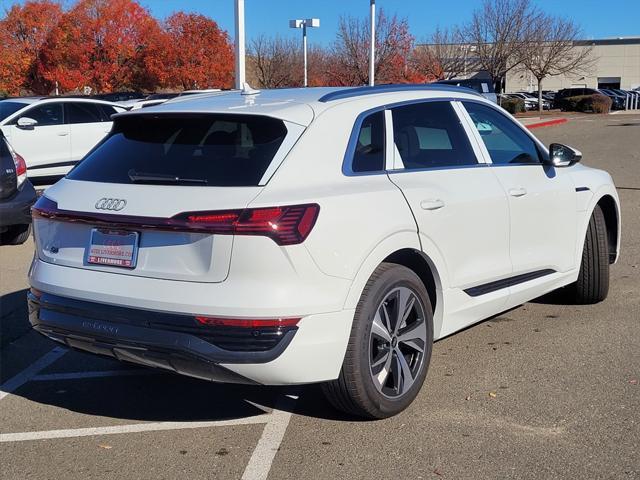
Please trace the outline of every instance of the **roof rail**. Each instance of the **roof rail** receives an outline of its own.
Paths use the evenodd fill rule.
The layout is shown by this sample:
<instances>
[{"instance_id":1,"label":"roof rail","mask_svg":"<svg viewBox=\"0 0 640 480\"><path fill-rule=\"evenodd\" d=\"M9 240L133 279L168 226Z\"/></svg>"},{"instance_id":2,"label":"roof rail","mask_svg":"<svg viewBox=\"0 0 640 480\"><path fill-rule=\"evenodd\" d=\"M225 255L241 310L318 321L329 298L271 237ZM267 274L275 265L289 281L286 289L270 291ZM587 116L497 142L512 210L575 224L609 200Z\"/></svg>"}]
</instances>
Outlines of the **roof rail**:
<instances>
[{"instance_id":1,"label":"roof rail","mask_svg":"<svg viewBox=\"0 0 640 480\"><path fill-rule=\"evenodd\" d=\"M366 86L349 88L333 91L322 96L318 100L324 103L332 101L373 94L408 91L445 91L459 93L471 93L482 97L480 93L470 88L448 85L433 83L435 84L384 84L373 86Z\"/></svg>"}]
</instances>

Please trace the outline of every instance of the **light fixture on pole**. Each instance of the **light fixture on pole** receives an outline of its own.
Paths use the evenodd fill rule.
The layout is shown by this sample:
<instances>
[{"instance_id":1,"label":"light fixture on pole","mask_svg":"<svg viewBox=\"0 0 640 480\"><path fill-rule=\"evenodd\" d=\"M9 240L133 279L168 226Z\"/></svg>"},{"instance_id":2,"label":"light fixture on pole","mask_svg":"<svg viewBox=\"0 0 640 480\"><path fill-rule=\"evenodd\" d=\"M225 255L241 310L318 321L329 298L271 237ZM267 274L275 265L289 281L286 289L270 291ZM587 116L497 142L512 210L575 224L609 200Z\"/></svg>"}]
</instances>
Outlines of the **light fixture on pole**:
<instances>
[{"instance_id":1,"label":"light fixture on pole","mask_svg":"<svg viewBox=\"0 0 640 480\"><path fill-rule=\"evenodd\" d=\"M317 18L311 18L309 19L300 19L290 20L289 23L290 28L302 28L303 34L303 51L304 73L304 87L307 87L308 83L307 76L307 27L312 28L316 28L320 27L320 20Z\"/></svg>"}]
</instances>

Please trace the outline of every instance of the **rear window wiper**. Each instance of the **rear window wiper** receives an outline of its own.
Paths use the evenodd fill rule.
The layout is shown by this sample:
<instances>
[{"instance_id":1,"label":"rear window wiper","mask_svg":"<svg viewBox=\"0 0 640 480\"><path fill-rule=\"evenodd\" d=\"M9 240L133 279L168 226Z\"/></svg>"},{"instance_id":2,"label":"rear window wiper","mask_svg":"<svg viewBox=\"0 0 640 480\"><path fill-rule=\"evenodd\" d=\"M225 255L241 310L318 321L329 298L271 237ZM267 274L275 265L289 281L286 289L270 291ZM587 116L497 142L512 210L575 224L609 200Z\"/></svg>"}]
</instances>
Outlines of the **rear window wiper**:
<instances>
[{"instance_id":1,"label":"rear window wiper","mask_svg":"<svg viewBox=\"0 0 640 480\"><path fill-rule=\"evenodd\" d=\"M143 172L138 172L132 169L128 171L128 176L133 183L167 184L192 184L207 185L208 183L207 179L189 178L183 178L175 175Z\"/></svg>"}]
</instances>

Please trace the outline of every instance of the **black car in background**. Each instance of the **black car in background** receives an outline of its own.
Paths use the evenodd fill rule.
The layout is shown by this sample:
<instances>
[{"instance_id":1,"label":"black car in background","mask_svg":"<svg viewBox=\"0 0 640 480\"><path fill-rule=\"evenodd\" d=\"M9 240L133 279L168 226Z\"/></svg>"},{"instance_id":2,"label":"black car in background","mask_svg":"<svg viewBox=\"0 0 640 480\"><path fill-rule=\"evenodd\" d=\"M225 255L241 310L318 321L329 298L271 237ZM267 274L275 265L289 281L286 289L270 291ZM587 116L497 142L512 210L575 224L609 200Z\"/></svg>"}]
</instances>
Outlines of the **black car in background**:
<instances>
[{"instance_id":1,"label":"black car in background","mask_svg":"<svg viewBox=\"0 0 640 480\"><path fill-rule=\"evenodd\" d=\"M0 129L0 245L16 245L24 243L29 236L31 224L31 207L36 200L36 193L32 184L27 178L27 168L24 159L12 149Z\"/></svg>"},{"instance_id":2,"label":"black car in background","mask_svg":"<svg viewBox=\"0 0 640 480\"><path fill-rule=\"evenodd\" d=\"M599 89L601 93L611 98L612 102L612 109L616 110L620 110L625 109L626 96L622 94L616 92L611 89Z\"/></svg>"}]
</instances>

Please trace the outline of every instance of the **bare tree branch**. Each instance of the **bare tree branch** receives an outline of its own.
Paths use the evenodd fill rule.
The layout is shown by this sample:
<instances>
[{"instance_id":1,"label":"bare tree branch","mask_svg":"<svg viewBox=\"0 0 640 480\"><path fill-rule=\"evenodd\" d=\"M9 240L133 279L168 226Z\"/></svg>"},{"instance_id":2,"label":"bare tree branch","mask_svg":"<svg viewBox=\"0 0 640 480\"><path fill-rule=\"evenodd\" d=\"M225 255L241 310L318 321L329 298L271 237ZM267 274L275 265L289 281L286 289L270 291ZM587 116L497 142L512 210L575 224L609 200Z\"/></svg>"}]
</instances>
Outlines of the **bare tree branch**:
<instances>
[{"instance_id":1,"label":"bare tree branch","mask_svg":"<svg viewBox=\"0 0 640 480\"><path fill-rule=\"evenodd\" d=\"M327 73L330 83L341 85L360 85L367 84L369 79L369 63L368 56L370 41L369 23L366 18L342 17L339 22L337 37L333 45L331 55L335 63ZM376 81L382 83L406 81L408 73L408 59L413 47L413 38L409 31L407 19L400 19L396 16L388 17L381 8L376 19L376 30L375 75Z\"/></svg>"},{"instance_id":2,"label":"bare tree branch","mask_svg":"<svg viewBox=\"0 0 640 480\"><path fill-rule=\"evenodd\" d=\"M456 27L451 30L438 28L425 43L416 47L413 56L414 68L427 77L432 77L439 80L444 79L451 79L457 77L466 72L469 67L469 55L470 45L464 44L462 32Z\"/></svg>"},{"instance_id":3,"label":"bare tree branch","mask_svg":"<svg viewBox=\"0 0 640 480\"><path fill-rule=\"evenodd\" d=\"M538 82L539 111L542 111L542 84L544 79L548 77L573 73L587 73L593 66L595 60L592 55L592 47L584 45L577 46L576 42L580 39L582 33L579 27L571 20L551 16L544 14L539 14L527 26L526 41L523 45L522 69L530 71Z\"/></svg>"},{"instance_id":4,"label":"bare tree branch","mask_svg":"<svg viewBox=\"0 0 640 480\"><path fill-rule=\"evenodd\" d=\"M474 12L471 20L463 29L464 43L469 44L474 51L474 58L479 69L486 71L492 76L497 92L501 92L504 78L509 71L521 64L523 57L522 46L526 41L527 25L537 16L537 12L531 5L530 0L484 0L481 8Z\"/></svg>"},{"instance_id":5,"label":"bare tree branch","mask_svg":"<svg viewBox=\"0 0 640 480\"><path fill-rule=\"evenodd\" d=\"M259 87L264 88L278 88L290 86L301 86L303 82L302 52L299 43L291 39L284 39L279 36L268 38L262 35L250 42L247 63L250 76L256 80Z\"/></svg>"}]
</instances>

